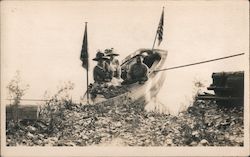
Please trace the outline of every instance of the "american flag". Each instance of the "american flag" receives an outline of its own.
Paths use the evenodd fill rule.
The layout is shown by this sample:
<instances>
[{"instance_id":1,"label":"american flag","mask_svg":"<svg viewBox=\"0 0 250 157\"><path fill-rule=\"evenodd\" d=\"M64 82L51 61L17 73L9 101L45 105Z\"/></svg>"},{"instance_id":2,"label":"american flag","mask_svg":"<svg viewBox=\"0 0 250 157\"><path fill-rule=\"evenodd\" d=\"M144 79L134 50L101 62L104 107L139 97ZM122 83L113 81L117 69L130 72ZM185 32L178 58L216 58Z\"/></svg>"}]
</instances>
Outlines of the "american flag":
<instances>
[{"instance_id":1,"label":"american flag","mask_svg":"<svg viewBox=\"0 0 250 157\"><path fill-rule=\"evenodd\" d=\"M157 31L158 37L158 47L163 39L163 33L164 19L164 8L163 8L161 17Z\"/></svg>"},{"instance_id":2,"label":"american flag","mask_svg":"<svg viewBox=\"0 0 250 157\"><path fill-rule=\"evenodd\" d=\"M87 71L88 69L88 63L89 65L88 60L88 47L87 32L87 23L85 23L85 29L83 41L81 53L80 60L81 58L83 69L84 67Z\"/></svg>"}]
</instances>

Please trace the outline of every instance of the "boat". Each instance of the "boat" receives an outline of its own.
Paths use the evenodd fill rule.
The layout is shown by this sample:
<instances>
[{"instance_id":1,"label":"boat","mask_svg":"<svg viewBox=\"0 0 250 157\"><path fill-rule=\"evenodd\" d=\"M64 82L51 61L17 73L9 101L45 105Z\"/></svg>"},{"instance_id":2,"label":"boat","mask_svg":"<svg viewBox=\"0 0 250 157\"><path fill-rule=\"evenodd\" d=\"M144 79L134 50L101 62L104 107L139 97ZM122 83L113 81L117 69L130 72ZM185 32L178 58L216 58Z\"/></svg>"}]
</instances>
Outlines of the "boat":
<instances>
[{"instance_id":1,"label":"boat","mask_svg":"<svg viewBox=\"0 0 250 157\"><path fill-rule=\"evenodd\" d=\"M121 63L121 69L122 73L121 75L122 79L126 79L126 74L128 70L136 61L136 56L139 55L143 56L143 63L147 65L149 69L148 81L144 82L143 84L135 83L127 85L125 85L128 91L127 92L117 96L107 99L106 100L103 96L99 95L94 99L92 103L94 104L105 103L113 103L117 101L117 100L121 100L125 98L128 98L133 101L143 101L146 105L152 99L156 97L161 88L163 83L165 80L165 72L156 72L154 71L163 68L164 64L166 61L168 52L166 50L156 49L140 49L127 56Z\"/></svg>"}]
</instances>

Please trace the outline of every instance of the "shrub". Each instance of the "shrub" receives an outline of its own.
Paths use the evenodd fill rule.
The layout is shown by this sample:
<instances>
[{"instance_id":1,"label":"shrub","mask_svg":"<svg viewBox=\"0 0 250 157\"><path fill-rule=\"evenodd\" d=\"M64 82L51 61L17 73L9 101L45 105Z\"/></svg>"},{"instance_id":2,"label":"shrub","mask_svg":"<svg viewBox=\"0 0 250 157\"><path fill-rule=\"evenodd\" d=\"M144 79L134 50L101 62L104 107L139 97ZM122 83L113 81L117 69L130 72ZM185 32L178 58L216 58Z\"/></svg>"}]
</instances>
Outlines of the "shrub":
<instances>
[{"instance_id":1,"label":"shrub","mask_svg":"<svg viewBox=\"0 0 250 157\"><path fill-rule=\"evenodd\" d=\"M13 105L13 112L14 111L12 116L15 122L16 121L17 123L18 119L18 105L19 105L22 98L25 94L29 87L29 85L27 84L23 84L20 76L20 72L18 71L16 71L16 73L14 77L9 83L6 88L8 89L9 94L9 98L10 100L14 100L13 104L12 103L9 105Z\"/></svg>"},{"instance_id":2,"label":"shrub","mask_svg":"<svg viewBox=\"0 0 250 157\"><path fill-rule=\"evenodd\" d=\"M73 106L72 100L70 96L70 91L73 90L74 86L74 85L71 81L64 83L65 84L60 87L59 87L58 91L52 96L46 102L40 106L39 116L41 120L45 122L48 126L48 132L51 133L55 132L61 129L63 129L64 126L61 124L63 119L64 119L64 111L67 109L72 109L72 104Z\"/></svg>"}]
</instances>

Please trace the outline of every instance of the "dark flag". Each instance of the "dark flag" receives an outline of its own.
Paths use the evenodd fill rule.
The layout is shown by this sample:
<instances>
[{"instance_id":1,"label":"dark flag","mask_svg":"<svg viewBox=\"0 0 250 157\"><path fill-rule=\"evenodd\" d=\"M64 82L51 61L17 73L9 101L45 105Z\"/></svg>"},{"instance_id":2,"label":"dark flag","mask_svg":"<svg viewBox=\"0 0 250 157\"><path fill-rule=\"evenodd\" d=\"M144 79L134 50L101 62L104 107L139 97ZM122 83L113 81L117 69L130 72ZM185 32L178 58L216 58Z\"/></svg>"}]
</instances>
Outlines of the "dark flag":
<instances>
[{"instance_id":1,"label":"dark flag","mask_svg":"<svg viewBox=\"0 0 250 157\"><path fill-rule=\"evenodd\" d=\"M158 37L158 46L159 46L163 38L163 33L164 19L164 8L163 8L161 17L157 31Z\"/></svg>"},{"instance_id":2,"label":"dark flag","mask_svg":"<svg viewBox=\"0 0 250 157\"><path fill-rule=\"evenodd\" d=\"M83 69L84 67L87 71L88 69L88 63L89 65L88 60L88 47L87 32L87 23L85 23L85 29L83 41L81 53L80 60L81 58Z\"/></svg>"}]
</instances>

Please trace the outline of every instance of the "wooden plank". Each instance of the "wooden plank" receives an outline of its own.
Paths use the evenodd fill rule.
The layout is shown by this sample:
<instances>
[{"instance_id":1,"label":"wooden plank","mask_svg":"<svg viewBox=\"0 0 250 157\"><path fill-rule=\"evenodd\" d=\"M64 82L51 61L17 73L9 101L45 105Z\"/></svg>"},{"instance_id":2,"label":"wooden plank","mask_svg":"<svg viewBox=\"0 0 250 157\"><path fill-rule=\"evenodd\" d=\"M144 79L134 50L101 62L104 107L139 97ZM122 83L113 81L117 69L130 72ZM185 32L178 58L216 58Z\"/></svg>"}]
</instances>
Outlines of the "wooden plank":
<instances>
[{"instance_id":1,"label":"wooden plank","mask_svg":"<svg viewBox=\"0 0 250 157\"><path fill-rule=\"evenodd\" d=\"M197 99L202 100L240 100L243 98L239 97L221 97L213 95L198 95Z\"/></svg>"},{"instance_id":2,"label":"wooden plank","mask_svg":"<svg viewBox=\"0 0 250 157\"><path fill-rule=\"evenodd\" d=\"M233 90L233 88L229 87L221 87L215 86L211 86L206 88L209 90Z\"/></svg>"}]
</instances>

